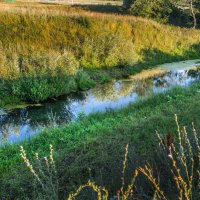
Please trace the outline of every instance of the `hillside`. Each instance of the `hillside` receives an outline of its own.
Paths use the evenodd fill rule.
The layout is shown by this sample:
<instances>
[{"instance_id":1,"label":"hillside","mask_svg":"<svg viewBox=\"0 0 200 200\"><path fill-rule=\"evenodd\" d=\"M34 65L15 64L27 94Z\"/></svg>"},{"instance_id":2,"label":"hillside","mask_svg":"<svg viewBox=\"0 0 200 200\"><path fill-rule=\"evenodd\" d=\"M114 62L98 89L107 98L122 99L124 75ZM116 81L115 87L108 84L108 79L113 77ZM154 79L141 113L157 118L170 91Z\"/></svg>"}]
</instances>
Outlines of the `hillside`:
<instances>
[{"instance_id":1,"label":"hillside","mask_svg":"<svg viewBox=\"0 0 200 200\"><path fill-rule=\"evenodd\" d=\"M4 106L7 104L16 104L22 101L29 102L40 102L50 98L54 98L74 91L87 89L98 83L103 82L112 77L125 75L135 73L147 67L162 63L195 58L199 58L200 49L199 47L200 37L199 30L185 29L167 25L162 25L151 20L135 17L121 15L101 13L84 10L80 7L73 7L65 5L49 5L34 3L27 4L25 3L10 4L2 3L0 7L0 52L1 50L0 59L1 68L0 75L0 84L5 88L1 92L0 106ZM58 87L62 84L66 85L70 83L69 88L65 89ZM105 69L100 77L98 71ZM62 77L62 83L55 77ZM16 98L9 98L10 94ZM38 84L34 84L36 79ZM53 85L55 89L50 88Z\"/></svg>"}]
</instances>

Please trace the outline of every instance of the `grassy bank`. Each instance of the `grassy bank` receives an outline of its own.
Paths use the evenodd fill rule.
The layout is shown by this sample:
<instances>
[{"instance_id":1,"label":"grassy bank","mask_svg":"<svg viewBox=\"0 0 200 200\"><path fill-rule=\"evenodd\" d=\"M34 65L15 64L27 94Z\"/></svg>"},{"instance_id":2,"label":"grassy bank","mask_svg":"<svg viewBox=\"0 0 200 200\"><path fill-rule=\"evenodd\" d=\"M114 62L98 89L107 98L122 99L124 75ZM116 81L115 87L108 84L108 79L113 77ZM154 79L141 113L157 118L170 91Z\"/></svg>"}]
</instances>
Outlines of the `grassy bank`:
<instances>
[{"instance_id":1,"label":"grassy bank","mask_svg":"<svg viewBox=\"0 0 200 200\"><path fill-rule=\"evenodd\" d=\"M68 193L74 190L76 186L85 183L89 178L96 181L100 185L105 185L113 195L120 187L120 181L122 161L123 159L124 147L128 142L130 147L128 162L130 166L129 171L126 175L129 181L133 168L142 165L147 159L157 163L161 162L157 154L157 138L155 132L156 130L163 135L169 133L177 137L177 133L174 118L174 113L178 114L181 125L185 125L189 128L193 121L198 131L200 127L199 119L200 107L199 103L200 93L200 82L196 84L187 89L181 88L177 88L165 94L159 94L143 100L119 111L112 111L101 114L94 114L84 118L80 121L69 124L59 129L53 128L50 130L45 130L39 135L32 140L22 143L32 161L35 152L38 152L40 156L46 156L49 151L49 144L52 144L55 151L54 157L56 161L59 180L60 199L66 197ZM31 176L23 164L19 154L19 144L5 146L0 149L0 191L1 197L5 197L12 199L18 197L25 200L25 196L33 196L32 192L33 184L30 182ZM139 183L144 190L149 190L149 187L145 187L144 181ZM169 192L173 187L166 184ZM148 191L143 191L143 193L151 195ZM188 131L190 136L190 128Z\"/></svg>"},{"instance_id":2,"label":"grassy bank","mask_svg":"<svg viewBox=\"0 0 200 200\"><path fill-rule=\"evenodd\" d=\"M199 58L200 50L199 46L200 38L199 30L183 29L176 27L166 25L162 25L150 20L128 16L105 14L83 10L79 7L73 7L61 5L27 4L4 4L0 8L0 64L1 68L0 73L0 105L1 107L7 104L18 103L21 101L32 102L40 102L49 98L55 98L60 95L79 90L82 88L86 89L111 78L134 73L154 65L167 62L190 59ZM84 78L80 79L80 74L84 72Z\"/></svg>"}]
</instances>

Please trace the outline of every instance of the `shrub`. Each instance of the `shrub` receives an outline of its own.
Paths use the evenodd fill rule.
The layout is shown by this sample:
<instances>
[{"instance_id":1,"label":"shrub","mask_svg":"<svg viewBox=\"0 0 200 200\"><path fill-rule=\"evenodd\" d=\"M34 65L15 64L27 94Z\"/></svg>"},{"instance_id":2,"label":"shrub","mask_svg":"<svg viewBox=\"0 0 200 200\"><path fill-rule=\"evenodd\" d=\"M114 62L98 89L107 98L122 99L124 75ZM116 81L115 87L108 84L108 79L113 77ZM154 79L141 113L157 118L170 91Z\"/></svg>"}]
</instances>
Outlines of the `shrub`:
<instances>
[{"instance_id":1,"label":"shrub","mask_svg":"<svg viewBox=\"0 0 200 200\"><path fill-rule=\"evenodd\" d=\"M80 90L85 90L90 88L94 86L95 84L95 82L91 79L87 73L83 72L79 72L76 77L77 83L78 86Z\"/></svg>"},{"instance_id":2,"label":"shrub","mask_svg":"<svg viewBox=\"0 0 200 200\"><path fill-rule=\"evenodd\" d=\"M165 23L169 22L170 16L175 8L175 7L171 0L164 0L166 1L160 0L136 0L131 8L131 11L133 15L145 17L153 19L157 21Z\"/></svg>"}]
</instances>

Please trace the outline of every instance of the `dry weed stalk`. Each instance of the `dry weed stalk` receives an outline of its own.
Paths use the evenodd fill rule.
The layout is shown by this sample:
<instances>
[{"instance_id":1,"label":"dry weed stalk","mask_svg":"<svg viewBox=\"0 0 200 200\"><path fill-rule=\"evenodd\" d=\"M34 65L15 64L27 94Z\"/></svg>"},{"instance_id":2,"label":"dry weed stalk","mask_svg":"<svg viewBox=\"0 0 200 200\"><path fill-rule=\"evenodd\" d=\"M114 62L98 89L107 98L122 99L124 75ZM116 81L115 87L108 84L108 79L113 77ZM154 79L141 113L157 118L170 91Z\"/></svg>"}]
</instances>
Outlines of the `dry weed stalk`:
<instances>
[{"instance_id":1,"label":"dry weed stalk","mask_svg":"<svg viewBox=\"0 0 200 200\"><path fill-rule=\"evenodd\" d=\"M133 189L135 182L136 178L138 175L138 170L136 169L134 173L133 177L130 184L129 183L128 187L126 191L124 191L125 183L125 172L127 165L128 155L129 145L127 144L125 148L125 153L123 163L122 171L122 175L121 179L122 181L122 185L120 189L117 194L118 198L118 200L127 200L131 197L133 196Z\"/></svg>"},{"instance_id":2,"label":"dry weed stalk","mask_svg":"<svg viewBox=\"0 0 200 200\"><path fill-rule=\"evenodd\" d=\"M50 152L49 157L44 157L44 162L40 159L38 153L35 153L36 162L37 166L33 167L33 166L30 162L23 147L21 145L20 148L20 154L25 164L28 168L31 173L34 177L37 183L39 183L40 189L37 195L41 195L40 193L42 190L42 195L44 195L44 199L46 198L48 199L49 198L53 200L57 200L58 198L58 184L57 173L53 156L53 147L54 146L50 145Z\"/></svg>"},{"instance_id":3,"label":"dry weed stalk","mask_svg":"<svg viewBox=\"0 0 200 200\"><path fill-rule=\"evenodd\" d=\"M71 193L67 199L68 200L74 200L76 196L77 197L79 195L82 190L88 187L90 188L97 193L97 199L100 200L108 200L108 190L106 188L98 186L93 182L89 180L87 184L83 185L80 186L75 193Z\"/></svg>"},{"instance_id":4,"label":"dry weed stalk","mask_svg":"<svg viewBox=\"0 0 200 200\"><path fill-rule=\"evenodd\" d=\"M138 170L136 169L134 173L133 177L130 184L128 186L126 191L124 191L125 183L125 172L127 165L128 155L128 151L129 145L127 144L125 148L125 154L123 162L122 175L121 179L122 181L122 186L118 192L117 195L118 200L127 200L133 197L133 187L134 189L136 179L138 175ZM75 193L71 193L67 199L68 200L73 200L79 195L82 190L89 187L90 188L97 193L97 200L108 200L109 198L108 190L104 187L97 186L95 183L89 180L87 184L83 185L82 185L77 189Z\"/></svg>"},{"instance_id":5,"label":"dry weed stalk","mask_svg":"<svg viewBox=\"0 0 200 200\"><path fill-rule=\"evenodd\" d=\"M43 188L43 184L40 179L38 175L33 168L33 167L28 158L27 157L26 153L23 147L24 146L20 146L20 154L24 162L30 171L40 184Z\"/></svg>"},{"instance_id":6,"label":"dry weed stalk","mask_svg":"<svg viewBox=\"0 0 200 200\"><path fill-rule=\"evenodd\" d=\"M127 189L124 193L122 197L122 200L127 200L131 197L133 196L133 187L135 187L135 184L136 178L138 175L138 170L136 169L134 173L134 175L132 179L131 184L129 184Z\"/></svg>"},{"instance_id":7,"label":"dry weed stalk","mask_svg":"<svg viewBox=\"0 0 200 200\"><path fill-rule=\"evenodd\" d=\"M167 140L167 145L158 133L157 134L161 144L162 148L171 161L172 165L172 167L171 171L173 175L173 179L175 180L175 183L179 193L178 195L178 199L181 200L185 199L188 200L192 200L193 198L193 189L195 177L194 176L195 169L194 168L195 164L194 155L195 150L191 143L191 140L188 134L186 127L180 128L177 115L175 113L175 121L177 126L178 140L178 145L170 144ZM157 194L159 198L163 199L167 199L163 192L160 188L159 179L157 180L155 179L153 174L153 170L149 163L144 168L140 167L139 170L141 172L148 178L155 188ZM193 135L195 142L195 148L197 148L198 152L198 166L197 170L198 178L198 189L200 189L200 148L198 136L195 128L194 127L194 123L192 123L193 129Z\"/></svg>"},{"instance_id":8,"label":"dry weed stalk","mask_svg":"<svg viewBox=\"0 0 200 200\"><path fill-rule=\"evenodd\" d=\"M192 124L193 132L196 146L198 151L198 162L199 166L197 170L198 178L198 186L200 190L200 146L199 141L196 130L193 122Z\"/></svg>"},{"instance_id":9,"label":"dry weed stalk","mask_svg":"<svg viewBox=\"0 0 200 200\"><path fill-rule=\"evenodd\" d=\"M129 145L127 144L125 148L125 154L123 163L122 174L121 181L122 179L122 185L120 191L123 197L124 192L125 180L125 172L127 164L128 152Z\"/></svg>"},{"instance_id":10,"label":"dry weed stalk","mask_svg":"<svg viewBox=\"0 0 200 200\"><path fill-rule=\"evenodd\" d=\"M159 176L157 181L155 177L154 178L153 170L150 164L148 162L147 164L144 168L140 167L139 166L139 171L146 176L155 188L155 193L160 199L167 200L167 199L164 194L164 193L160 187L160 185Z\"/></svg>"},{"instance_id":11,"label":"dry weed stalk","mask_svg":"<svg viewBox=\"0 0 200 200\"><path fill-rule=\"evenodd\" d=\"M178 151L174 148L169 150L172 151L171 156L172 154L171 158L173 166L172 172L174 175L174 179L179 190L179 198L180 200L184 198L188 200L192 199L192 193L194 177L194 160L193 149L189 138L187 132L186 127L183 127L183 129L180 128L177 115L175 113L175 120L177 127L178 136L179 142L179 151ZM194 131L194 135L196 134ZM196 136L193 137L197 137L197 134Z\"/></svg>"}]
</instances>

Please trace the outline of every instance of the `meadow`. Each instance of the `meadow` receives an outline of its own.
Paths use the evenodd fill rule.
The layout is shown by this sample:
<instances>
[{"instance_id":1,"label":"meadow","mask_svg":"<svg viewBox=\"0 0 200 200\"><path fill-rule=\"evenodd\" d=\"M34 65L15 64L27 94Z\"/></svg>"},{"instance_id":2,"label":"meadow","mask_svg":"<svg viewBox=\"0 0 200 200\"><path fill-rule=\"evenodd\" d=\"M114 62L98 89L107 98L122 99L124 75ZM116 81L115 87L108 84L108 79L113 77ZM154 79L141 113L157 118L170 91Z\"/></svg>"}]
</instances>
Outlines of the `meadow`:
<instances>
[{"instance_id":1,"label":"meadow","mask_svg":"<svg viewBox=\"0 0 200 200\"><path fill-rule=\"evenodd\" d=\"M159 141L156 135L156 130L163 137L169 133L174 137L176 143L178 139L177 127L174 118L174 113L178 114L180 126L186 126L188 131L188 138L192 137L192 128L191 124L193 121L198 132L200 127L199 120L199 112L200 84L197 83L187 89L181 88L176 88L166 93L154 95L148 99L144 99L119 111L111 111L103 114L97 113L87 117L83 117L78 121L64 126L60 128L53 128L45 130L40 134L31 140L18 144L8 145L0 148L0 170L1 174L0 179L0 193L2 198L11 199L20 197L20 199L35 198L39 195L43 195L44 200L48 192L40 191L37 184L29 180L34 180L32 175L24 164L19 152L21 144L22 145L32 163L37 152L40 158L49 155L49 144L53 145L55 162L57 171L57 180L59 180L59 199L64 199L80 185L86 183L89 179L94 181L99 185L106 186L111 196L116 194L121 186L121 175L124 153L124 147L129 143L129 151L127 171L125 175L127 181L126 184L130 182L134 169L145 164L148 160L160 172L165 172L161 179L161 184L166 190L168 196L172 199L176 193L176 191L169 179L169 173L167 166L163 163L163 159L159 150ZM154 190L151 185L142 178L140 178L137 192L140 199L151 199ZM80 199L96 199L87 193ZM145 194L146 198L139 196Z\"/></svg>"},{"instance_id":2,"label":"meadow","mask_svg":"<svg viewBox=\"0 0 200 200\"><path fill-rule=\"evenodd\" d=\"M199 198L199 180L200 148L198 144L194 150L200 128L199 118L200 114L200 83L198 82L186 88L176 87L169 91L143 98L121 110L109 110L104 113L94 113L88 116L80 114L78 120L59 127L47 128L31 139L20 143L1 146L0 151L0 199L41 200L75 199L100 200L164 199L195 200ZM0 108L10 105L19 104L23 102L36 103L58 98L63 95L78 91L86 90L115 78L124 78L160 64L183 60L198 59L200 55L200 31L161 24L149 19L125 15L120 10L114 14L110 11L106 13L94 12L91 7L59 5L50 5L35 3L18 3L14 4L0 3ZM172 154L169 148L180 143L180 147ZM167 136L167 152L163 152L163 144ZM78 196L79 192L88 187L93 187L94 193L87 189ZM131 196L127 197L124 191L128 191ZM178 161L172 156L181 157ZM174 119L174 114L179 117ZM170 171L175 166L175 171ZM152 169L147 163L151 163ZM181 133L183 138L179 138Z\"/></svg>"},{"instance_id":3,"label":"meadow","mask_svg":"<svg viewBox=\"0 0 200 200\"><path fill-rule=\"evenodd\" d=\"M87 89L97 84L105 82L112 78L127 76L161 63L198 58L199 58L199 45L200 37L199 30L195 30L160 24L151 20L135 17L117 14L98 13L75 6L75 7L60 5L28 4L23 3L11 4L1 3L0 10L0 63L1 67L0 74L0 97L0 107L10 104L17 104L21 102L41 102L50 98L56 98L64 94L76 91Z\"/></svg>"}]
</instances>

